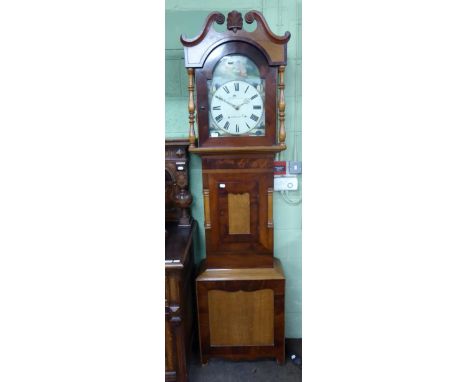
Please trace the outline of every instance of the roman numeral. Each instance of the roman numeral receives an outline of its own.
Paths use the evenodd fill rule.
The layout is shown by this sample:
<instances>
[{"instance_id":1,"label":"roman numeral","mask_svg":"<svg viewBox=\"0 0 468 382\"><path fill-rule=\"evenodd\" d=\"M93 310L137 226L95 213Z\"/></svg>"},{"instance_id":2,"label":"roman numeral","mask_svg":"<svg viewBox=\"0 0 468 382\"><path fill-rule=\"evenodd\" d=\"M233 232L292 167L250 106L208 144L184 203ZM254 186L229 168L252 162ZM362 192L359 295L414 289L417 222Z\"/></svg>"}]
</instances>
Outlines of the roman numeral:
<instances>
[{"instance_id":1,"label":"roman numeral","mask_svg":"<svg viewBox=\"0 0 468 382\"><path fill-rule=\"evenodd\" d=\"M251 129L247 122L245 122L246 125L249 130Z\"/></svg>"},{"instance_id":2,"label":"roman numeral","mask_svg":"<svg viewBox=\"0 0 468 382\"><path fill-rule=\"evenodd\" d=\"M234 87L235 91L239 91L239 83L234 83Z\"/></svg>"},{"instance_id":3,"label":"roman numeral","mask_svg":"<svg viewBox=\"0 0 468 382\"><path fill-rule=\"evenodd\" d=\"M261 105L254 105L253 108L255 110L260 110L261 109Z\"/></svg>"},{"instance_id":4,"label":"roman numeral","mask_svg":"<svg viewBox=\"0 0 468 382\"><path fill-rule=\"evenodd\" d=\"M239 132L239 127L236 123L236 132Z\"/></svg>"},{"instance_id":5,"label":"roman numeral","mask_svg":"<svg viewBox=\"0 0 468 382\"><path fill-rule=\"evenodd\" d=\"M218 123L223 119L223 115L221 114L220 114L216 117L215 118L216 122L218 122Z\"/></svg>"},{"instance_id":6,"label":"roman numeral","mask_svg":"<svg viewBox=\"0 0 468 382\"><path fill-rule=\"evenodd\" d=\"M250 99L252 100L255 99L258 95L259 94L257 94L253 95Z\"/></svg>"},{"instance_id":7,"label":"roman numeral","mask_svg":"<svg viewBox=\"0 0 468 382\"><path fill-rule=\"evenodd\" d=\"M223 86L224 91L229 94L230 93L228 87L227 86Z\"/></svg>"},{"instance_id":8,"label":"roman numeral","mask_svg":"<svg viewBox=\"0 0 468 382\"><path fill-rule=\"evenodd\" d=\"M251 119L256 122L258 121L259 117L253 114L250 116L250 120Z\"/></svg>"},{"instance_id":9,"label":"roman numeral","mask_svg":"<svg viewBox=\"0 0 468 382\"><path fill-rule=\"evenodd\" d=\"M221 106L219 105L217 106L213 106L212 110L221 110Z\"/></svg>"},{"instance_id":10,"label":"roman numeral","mask_svg":"<svg viewBox=\"0 0 468 382\"><path fill-rule=\"evenodd\" d=\"M245 93L246 93L250 86L247 86L247 87L244 92Z\"/></svg>"},{"instance_id":11,"label":"roman numeral","mask_svg":"<svg viewBox=\"0 0 468 382\"><path fill-rule=\"evenodd\" d=\"M224 126L224 129L227 130L228 130L230 123L231 122L227 121Z\"/></svg>"}]
</instances>

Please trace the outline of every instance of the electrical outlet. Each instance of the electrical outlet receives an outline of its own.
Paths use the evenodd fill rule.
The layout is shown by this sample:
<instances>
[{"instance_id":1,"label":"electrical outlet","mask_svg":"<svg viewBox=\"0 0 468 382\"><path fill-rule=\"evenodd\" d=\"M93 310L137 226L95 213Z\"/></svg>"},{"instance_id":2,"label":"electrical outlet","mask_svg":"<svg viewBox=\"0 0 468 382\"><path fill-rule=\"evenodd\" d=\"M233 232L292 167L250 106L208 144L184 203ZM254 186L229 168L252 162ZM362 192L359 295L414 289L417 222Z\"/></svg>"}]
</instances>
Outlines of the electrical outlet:
<instances>
[{"instance_id":1,"label":"electrical outlet","mask_svg":"<svg viewBox=\"0 0 468 382\"><path fill-rule=\"evenodd\" d=\"M289 173L292 174L301 174L302 172L302 162L300 161L289 161Z\"/></svg>"},{"instance_id":2,"label":"electrical outlet","mask_svg":"<svg viewBox=\"0 0 468 382\"><path fill-rule=\"evenodd\" d=\"M298 183L297 176L275 176L274 179L274 189L275 191L279 191L288 190L293 191L298 189Z\"/></svg>"}]
</instances>

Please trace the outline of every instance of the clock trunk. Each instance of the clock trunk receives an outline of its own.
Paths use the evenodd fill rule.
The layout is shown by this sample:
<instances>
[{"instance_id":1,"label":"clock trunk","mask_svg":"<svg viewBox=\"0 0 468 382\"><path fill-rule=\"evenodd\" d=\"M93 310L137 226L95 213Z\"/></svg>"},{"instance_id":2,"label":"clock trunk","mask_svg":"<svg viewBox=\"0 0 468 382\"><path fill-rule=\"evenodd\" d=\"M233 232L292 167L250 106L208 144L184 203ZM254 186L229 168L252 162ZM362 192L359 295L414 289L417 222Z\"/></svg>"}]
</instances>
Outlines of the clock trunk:
<instances>
[{"instance_id":1,"label":"clock trunk","mask_svg":"<svg viewBox=\"0 0 468 382\"><path fill-rule=\"evenodd\" d=\"M273 162L274 158L272 154L245 154L241 157L236 155L213 156L203 157L202 162L205 216L208 222L205 226L207 255L207 265L214 268L233 267L239 268L260 267L271 267L273 263L273 208L272 204L273 190Z\"/></svg>"}]
</instances>

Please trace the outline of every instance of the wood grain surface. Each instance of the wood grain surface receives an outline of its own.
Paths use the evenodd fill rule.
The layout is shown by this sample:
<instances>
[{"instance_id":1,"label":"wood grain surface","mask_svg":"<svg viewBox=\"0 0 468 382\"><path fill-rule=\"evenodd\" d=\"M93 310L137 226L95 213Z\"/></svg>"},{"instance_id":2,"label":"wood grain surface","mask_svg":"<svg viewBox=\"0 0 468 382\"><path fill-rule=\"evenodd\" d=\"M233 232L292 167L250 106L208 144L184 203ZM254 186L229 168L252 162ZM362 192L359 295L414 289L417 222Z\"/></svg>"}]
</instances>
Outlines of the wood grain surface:
<instances>
[{"instance_id":1,"label":"wood grain surface","mask_svg":"<svg viewBox=\"0 0 468 382\"><path fill-rule=\"evenodd\" d=\"M272 346L274 343L274 330L273 326L274 316L274 294L272 289L263 289L256 291L248 292L242 291L232 292L228 292L220 290L212 290L208 291L208 308L210 312L210 330L211 346L245 346L258 345L256 346L268 345Z\"/></svg>"}]
</instances>

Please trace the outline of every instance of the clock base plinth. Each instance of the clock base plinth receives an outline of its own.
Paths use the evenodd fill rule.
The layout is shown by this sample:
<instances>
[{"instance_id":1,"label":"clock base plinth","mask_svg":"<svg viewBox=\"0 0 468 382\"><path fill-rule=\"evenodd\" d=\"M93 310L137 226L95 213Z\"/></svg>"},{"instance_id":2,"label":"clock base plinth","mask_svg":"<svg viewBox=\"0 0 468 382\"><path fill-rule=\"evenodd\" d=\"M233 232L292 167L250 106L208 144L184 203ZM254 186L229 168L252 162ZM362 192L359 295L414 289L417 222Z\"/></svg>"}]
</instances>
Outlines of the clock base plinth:
<instances>
[{"instance_id":1,"label":"clock base plinth","mask_svg":"<svg viewBox=\"0 0 468 382\"><path fill-rule=\"evenodd\" d=\"M279 261L275 259L273 268L214 269L207 268L204 262L200 273L196 280L200 349L200 356L203 364L207 363L210 358L217 357L233 360L253 360L261 358L275 358L278 363L284 363L285 359L284 332L284 307L285 277Z\"/></svg>"}]
</instances>

